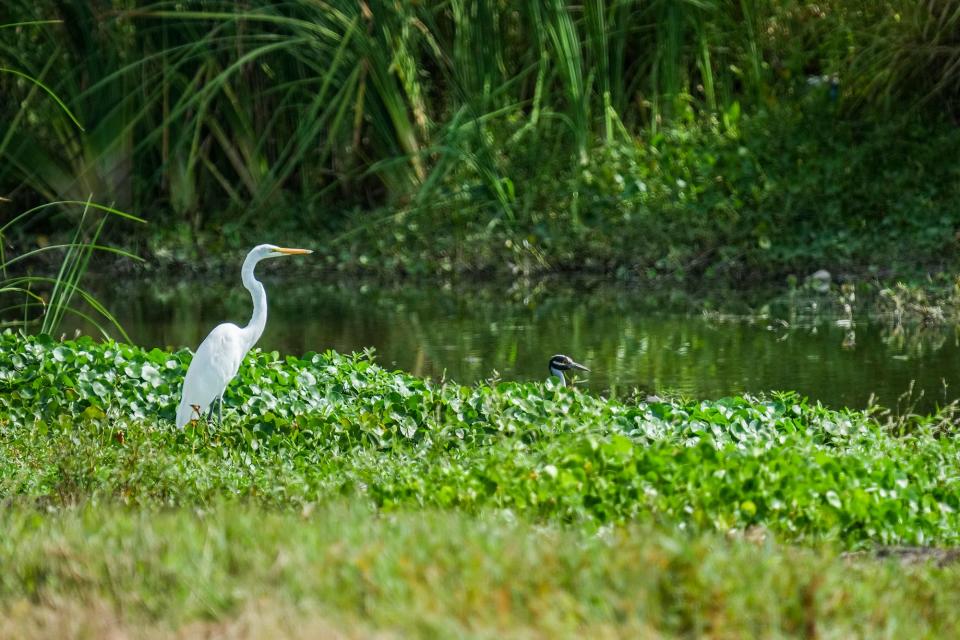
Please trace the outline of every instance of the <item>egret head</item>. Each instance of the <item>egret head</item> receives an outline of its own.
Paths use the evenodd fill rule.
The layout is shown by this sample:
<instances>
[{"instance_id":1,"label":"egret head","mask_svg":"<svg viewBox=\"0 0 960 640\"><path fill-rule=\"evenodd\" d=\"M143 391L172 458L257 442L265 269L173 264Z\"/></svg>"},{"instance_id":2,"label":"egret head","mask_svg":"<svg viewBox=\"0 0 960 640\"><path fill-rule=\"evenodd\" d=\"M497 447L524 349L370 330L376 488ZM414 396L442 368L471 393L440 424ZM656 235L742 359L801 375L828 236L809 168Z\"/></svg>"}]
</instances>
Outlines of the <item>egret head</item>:
<instances>
[{"instance_id":1,"label":"egret head","mask_svg":"<svg viewBox=\"0 0 960 640\"><path fill-rule=\"evenodd\" d=\"M565 384L565 378L563 372L573 370L590 371L587 367L576 362L568 356L561 354L556 354L550 360L548 366L551 375L556 376Z\"/></svg>"},{"instance_id":2,"label":"egret head","mask_svg":"<svg viewBox=\"0 0 960 640\"><path fill-rule=\"evenodd\" d=\"M258 259L256 260L267 258L280 257L290 255L302 255L312 253L312 250L305 249L280 247L270 244L261 244L252 249L249 256Z\"/></svg>"},{"instance_id":3,"label":"egret head","mask_svg":"<svg viewBox=\"0 0 960 640\"><path fill-rule=\"evenodd\" d=\"M245 283L248 278L253 278L253 272L257 264L263 259L294 255L311 254L312 250L279 247L275 245L267 244L262 244L253 248L247 255L242 266L241 272Z\"/></svg>"}]
</instances>

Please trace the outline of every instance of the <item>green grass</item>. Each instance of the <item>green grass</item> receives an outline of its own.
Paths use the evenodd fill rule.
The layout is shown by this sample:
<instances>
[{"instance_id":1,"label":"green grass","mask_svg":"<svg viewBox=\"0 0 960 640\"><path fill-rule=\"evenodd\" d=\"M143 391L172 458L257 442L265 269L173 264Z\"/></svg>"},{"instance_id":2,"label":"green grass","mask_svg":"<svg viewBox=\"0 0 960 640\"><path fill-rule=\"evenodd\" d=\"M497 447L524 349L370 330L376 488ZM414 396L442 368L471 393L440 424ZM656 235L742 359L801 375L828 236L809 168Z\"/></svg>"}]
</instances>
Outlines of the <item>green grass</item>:
<instances>
[{"instance_id":1,"label":"green grass","mask_svg":"<svg viewBox=\"0 0 960 640\"><path fill-rule=\"evenodd\" d=\"M383 370L363 355L311 354L298 358L253 351L228 390L223 427L198 423L178 432L171 420L190 352L149 351L121 343L26 337L8 331L0 336L0 433L0 565L1 633L20 636L28 629L72 627L79 636L126 630L194 634L225 624L239 635L335 633L360 638L375 632L430 637L683 636L934 637L954 634L960 621L952 606L960 580L947 552L920 549L915 566L874 559L874 550L891 545L955 546L960 528L960 454L950 413L886 421L861 412L827 410L788 393L761 398L657 402L608 399L549 384L494 383L465 387Z\"/></svg>"},{"instance_id":2,"label":"green grass","mask_svg":"<svg viewBox=\"0 0 960 640\"><path fill-rule=\"evenodd\" d=\"M0 543L0 606L9 635L37 627L36 619L60 618L94 638L107 630L185 629L190 637L212 627L229 628L242 637L281 633L289 637L311 637L323 630L363 638L375 631L405 637L814 637L949 637L958 631L958 567L843 558L830 548L817 551L716 535L695 536L639 525L612 528L596 536L565 527L534 525L499 511L476 516L431 510L378 514L354 503L333 502L291 512L234 504L154 511L90 504L49 512L22 507L6 508L0 518L5 533Z\"/></svg>"},{"instance_id":3,"label":"green grass","mask_svg":"<svg viewBox=\"0 0 960 640\"><path fill-rule=\"evenodd\" d=\"M113 331L126 339L126 333L111 312L82 285L94 254L113 254L127 260L142 261L139 257L121 249L101 244L100 237L110 218L143 223L142 219L106 206L88 201L53 202L38 206L13 217L0 227L0 327L19 326L49 335L58 332L66 314L76 315L96 327L105 338ZM33 224L46 217L73 213L78 208L80 212L69 241L60 245L42 242L40 246L9 257L3 245L11 235L18 235L18 229ZM49 257L63 255L55 273L40 275L34 272L38 265L42 274L48 269Z\"/></svg>"}]
</instances>

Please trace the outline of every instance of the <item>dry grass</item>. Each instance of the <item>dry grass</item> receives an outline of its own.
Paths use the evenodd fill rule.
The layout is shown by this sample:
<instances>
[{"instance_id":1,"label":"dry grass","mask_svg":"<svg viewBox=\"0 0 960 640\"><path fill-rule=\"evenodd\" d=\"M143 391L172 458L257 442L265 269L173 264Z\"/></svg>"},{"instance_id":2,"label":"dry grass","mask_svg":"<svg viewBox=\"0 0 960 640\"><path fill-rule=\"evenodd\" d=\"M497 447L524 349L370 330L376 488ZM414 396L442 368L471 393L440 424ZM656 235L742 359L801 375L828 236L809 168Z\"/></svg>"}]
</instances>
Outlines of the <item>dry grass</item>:
<instances>
[{"instance_id":1,"label":"dry grass","mask_svg":"<svg viewBox=\"0 0 960 640\"><path fill-rule=\"evenodd\" d=\"M260 600L248 603L237 613L214 620L194 620L173 628L164 621L135 620L118 613L110 604L101 599L52 598L41 603L23 599L10 603L0 611L0 639L37 640L51 638L78 640L153 640L166 639L189 640L197 639L238 640L269 638L280 640L348 640L356 638L387 640L403 636L387 631L374 631L359 623L335 622L318 612L303 612L276 601Z\"/></svg>"}]
</instances>

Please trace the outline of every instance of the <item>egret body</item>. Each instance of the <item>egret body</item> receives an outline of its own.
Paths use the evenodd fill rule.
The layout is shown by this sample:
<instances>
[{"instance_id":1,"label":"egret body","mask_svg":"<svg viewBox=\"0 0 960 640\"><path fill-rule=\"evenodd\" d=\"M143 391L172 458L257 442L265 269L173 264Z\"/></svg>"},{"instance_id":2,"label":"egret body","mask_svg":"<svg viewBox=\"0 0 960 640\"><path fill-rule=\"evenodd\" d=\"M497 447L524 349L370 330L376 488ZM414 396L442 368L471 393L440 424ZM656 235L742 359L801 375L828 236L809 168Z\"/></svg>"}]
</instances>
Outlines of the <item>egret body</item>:
<instances>
[{"instance_id":1,"label":"egret body","mask_svg":"<svg viewBox=\"0 0 960 640\"><path fill-rule=\"evenodd\" d=\"M220 409L222 413L222 395L228 384L236 374L245 355L256 343L263 333L267 319L267 299L264 287L254 276L254 268L263 259L293 255L310 254L311 250L284 248L264 243L252 249L246 257L242 267L242 282L251 295L253 303L253 312L250 322L243 328L231 323L220 324L212 330L199 346L188 368L183 385L181 399L177 412L176 423L178 428L182 428L193 418L202 416L216 399L221 399Z\"/></svg>"}]
</instances>

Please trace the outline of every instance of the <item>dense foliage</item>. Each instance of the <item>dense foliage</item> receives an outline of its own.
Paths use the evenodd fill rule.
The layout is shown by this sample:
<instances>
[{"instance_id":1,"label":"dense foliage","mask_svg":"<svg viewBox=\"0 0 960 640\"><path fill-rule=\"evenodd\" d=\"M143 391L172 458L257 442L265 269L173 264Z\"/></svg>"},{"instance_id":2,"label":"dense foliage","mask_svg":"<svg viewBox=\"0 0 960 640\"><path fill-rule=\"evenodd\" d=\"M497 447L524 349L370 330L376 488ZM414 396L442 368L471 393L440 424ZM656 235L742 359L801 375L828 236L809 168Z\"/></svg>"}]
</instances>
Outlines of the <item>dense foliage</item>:
<instances>
[{"instance_id":1,"label":"dense foliage","mask_svg":"<svg viewBox=\"0 0 960 640\"><path fill-rule=\"evenodd\" d=\"M353 495L382 508L413 506L455 507L469 511L498 508L541 519L597 525L638 520L674 524L692 530L728 530L760 526L788 539L830 539L851 547L873 542L947 543L957 541L960 504L957 444L916 422L893 434L859 412L824 410L787 393L768 399L735 398L710 402L618 402L551 385L506 383L469 387L426 381L378 367L362 356L308 354L301 359L254 351L227 392L224 427L198 425L180 433L170 422L189 352L146 351L123 344L26 339L9 332L3 335L0 357L13 366L0 372L0 495L9 500L66 504L88 499L148 505L208 504L231 495L270 505L301 505Z\"/></svg>"},{"instance_id":2,"label":"dense foliage","mask_svg":"<svg viewBox=\"0 0 960 640\"><path fill-rule=\"evenodd\" d=\"M1 103L0 190L14 201L0 206L20 211L42 200L95 200L135 211L155 223L126 241L144 240L157 257L195 258L194 239L207 248L248 245L266 233L312 235L328 249L328 262L343 268L414 272L471 269L530 271L584 268L640 275L712 275L735 279L813 272L817 267L904 272L953 266L958 218L956 106L960 15L937 0L870 3L752 0L733 3L615 0L568 3L558 0L512 5L498 1L422 3L373 1L228 3L211 0L174 4L99 0L95 2L11 2L0 33L0 92L18 98Z\"/></svg>"}]
</instances>

